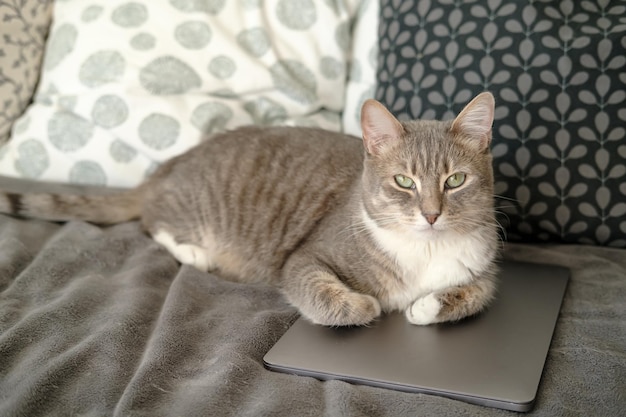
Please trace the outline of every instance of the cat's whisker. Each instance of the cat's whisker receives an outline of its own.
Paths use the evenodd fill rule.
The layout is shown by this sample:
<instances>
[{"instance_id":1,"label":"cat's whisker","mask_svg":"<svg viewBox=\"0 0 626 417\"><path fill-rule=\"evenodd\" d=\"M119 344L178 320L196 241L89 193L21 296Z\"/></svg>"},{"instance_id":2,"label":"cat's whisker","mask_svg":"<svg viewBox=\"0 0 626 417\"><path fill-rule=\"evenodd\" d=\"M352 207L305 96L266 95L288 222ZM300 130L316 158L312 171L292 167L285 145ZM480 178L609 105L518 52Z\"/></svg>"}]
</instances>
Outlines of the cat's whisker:
<instances>
[{"instance_id":1,"label":"cat's whisker","mask_svg":"<svg viewBox=\"0 0 626 417\"><path fill-rule=\"evenodd\" d=\"M338 236L340 236L344 233L353 232L349 237L353 237L361 233L369 232L371 230L371 226L364 220L356 221L339 232ZM391 225L398 225L406 227L411 225L404 222L396 216L377 216L373 221L379 226L385 227Z\"/></svg>"},{"instance_id":2,"label":"cat's whisker","mask_svg":"<svg viewBox=\"0 0 626 417\"><path fill-rule=\"evenodd\" d=\"M495 218L495 223L497 227L500 232L498 233L498 237L502 244L501 250L502 249L504 248L504 243L506 242L507 238L507 232L506 228Z\"/></svg>"},{"instance_id":3,"label":"cat's whisker","mask_svg":"<svg viewBox=\"0 0 626 417\"><path fill-rule=\"evenodd\" d=\"M495 208L499 214L505 214L504 210L503 212L502 210L512 209L513 209L517 208L515 206L504 205L500 206L496 206Z\"/></svg>"},{"instance_id":4,"label":"cat's whisker","mask_svg":"<svg viewBox=\"0 0 626 417\"><path fill-rule=\"evenodd\" d=\"M519 200L514 198L501 195L494 194L493 197L498 200L503 200L519 203Z\"/></svg>"},{"instance_id":5,"label":"cat's whisker","mask_svg":"<svg viewBox=\"0 0 626 417\"><path fill-rule=\"evenodd\" d=\"M509 216L505 211L501 210L498 209L501 207L499 207L494 210L496 217L498 216L502 216L506 218L508 220L510 220Z\"/></svg>"},{"instance_id":6,"label":"cat's whisker","mask_svg":"<svg viewBox=\"0 0 626 417\"><path fill-rule=\"evenodd\" d=\"M350 224L343 229L338 232L337 237L340 238L347 237L352 238L359 235L359 234L367 232L369 230L369 226L363 221L355 222Z\"/></svg>"}]
</instances>

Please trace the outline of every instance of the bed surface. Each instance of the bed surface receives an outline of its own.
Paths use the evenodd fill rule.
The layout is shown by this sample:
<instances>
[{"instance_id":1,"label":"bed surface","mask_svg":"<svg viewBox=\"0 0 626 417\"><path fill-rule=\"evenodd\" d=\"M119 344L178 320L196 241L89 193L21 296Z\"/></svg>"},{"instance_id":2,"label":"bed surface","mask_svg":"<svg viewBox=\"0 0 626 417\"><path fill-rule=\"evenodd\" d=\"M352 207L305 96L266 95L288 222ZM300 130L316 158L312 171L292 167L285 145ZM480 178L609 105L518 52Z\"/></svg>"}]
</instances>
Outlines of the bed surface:
<instances>
[{"instance_id":1,"label":"bed surface","mask_svg":"<svg viewBox=\"0 0 626 417\"><path fill-rule=\"evenodd\" d=\"M261 359L298 316L275 289L262 285L236 284L179 264L161 247L143 234L136 221L104 228L81 222L58 224L0 216L0 416L162 416L270 416L403 416L426 415L449 416L508 416L512 413L428 395L406 393L275 373L265 369ZM551 246L506 244L504 254L507 259L563 265L571 268L572 273L538 393L537 404L529 416L618 416L626 404L626 251L588 246Z\"/></svg>"}]
</instances>

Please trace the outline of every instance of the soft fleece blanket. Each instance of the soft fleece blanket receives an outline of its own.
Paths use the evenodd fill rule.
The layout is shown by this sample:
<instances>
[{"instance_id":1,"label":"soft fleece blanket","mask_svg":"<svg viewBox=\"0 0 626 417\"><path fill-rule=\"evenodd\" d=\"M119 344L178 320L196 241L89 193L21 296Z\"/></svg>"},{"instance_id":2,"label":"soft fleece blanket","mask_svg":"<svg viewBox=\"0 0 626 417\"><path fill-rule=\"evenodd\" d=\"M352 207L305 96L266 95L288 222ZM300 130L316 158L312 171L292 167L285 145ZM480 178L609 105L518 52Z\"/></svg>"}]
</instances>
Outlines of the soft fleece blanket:
<instances>
[{"instance_id":1,"label":"soft fleece blanket","mask_svg":"<svg viewBox=\"0 0 626 417\"><path fill-rule=\"evenodd\" d=\"M81 222L59 224L0 216L0 416L374 416L508 416L516 414L434 396L408 393L275 373L264 369L261 359L298 316L275 289L264 285L242 285L180 265L164 249L143 234L135 222L104 228ZM529 416L626 416L626 251L596 247L505 244L504 256L509 259L565 265L573 271L539 390L537 404Z\"/></svg>"}]
</instances>

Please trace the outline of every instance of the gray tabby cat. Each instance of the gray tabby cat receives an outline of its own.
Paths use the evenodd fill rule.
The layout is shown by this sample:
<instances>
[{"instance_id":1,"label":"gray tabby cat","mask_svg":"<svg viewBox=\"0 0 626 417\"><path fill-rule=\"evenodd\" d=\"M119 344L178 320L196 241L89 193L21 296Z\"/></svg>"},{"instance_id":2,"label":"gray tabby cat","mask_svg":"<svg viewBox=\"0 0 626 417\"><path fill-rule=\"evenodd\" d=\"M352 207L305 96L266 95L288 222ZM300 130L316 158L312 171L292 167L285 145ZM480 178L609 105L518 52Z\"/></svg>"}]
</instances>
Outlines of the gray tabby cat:
<instances>
[{"instance_id":1,"label":"gray tabby cat","mask_svg":"<svg viewBox=\"0 0 626 417\"><path fill-rule=\"evenodd\" d=\"M216 270L220 275L241 281L270 282L278 285L289 302L312 322L329 326L366 325L385 312L401 310L412 324L425 324L455 320L480 312L494 296L498 236L493 204L492 158L489 149L494 112L493 95L482 92L452 121L415 121L400 123L379 103L370 99L362 107L363 142L343 134L316 129L285 127L247 127L220 134L162 165L147 181L135 189L110 196L86 196L1 193L0 210L22 216L59 220L79 219L102 224L111 224L139 218L146 231L182 262L203 270Z\"/></svg>"}]
</instances>

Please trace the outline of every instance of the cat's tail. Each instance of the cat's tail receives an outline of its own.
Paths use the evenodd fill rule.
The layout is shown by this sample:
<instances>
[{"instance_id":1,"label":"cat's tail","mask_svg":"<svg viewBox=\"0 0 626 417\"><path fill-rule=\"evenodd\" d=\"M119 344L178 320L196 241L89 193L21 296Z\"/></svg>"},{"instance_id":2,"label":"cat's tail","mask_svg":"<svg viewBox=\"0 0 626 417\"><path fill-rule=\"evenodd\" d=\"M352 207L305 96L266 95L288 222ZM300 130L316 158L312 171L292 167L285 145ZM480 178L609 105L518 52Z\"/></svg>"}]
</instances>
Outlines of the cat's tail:
<instances>
[{"instance_id":1,"label":"cat's tail","mask_svg":"<svg viewBox=\"0 0 626 417\"><path fill-rule=\"evenodd\" d=\"M53 221L81 220L98 224L113 224L138 219L141 215L143 195L142 186L134 189L111 194L93 195L60 194L46 193L16 193L0 190L0 212L21 217L34 218Z\"/></svg>"}]
</instances>

